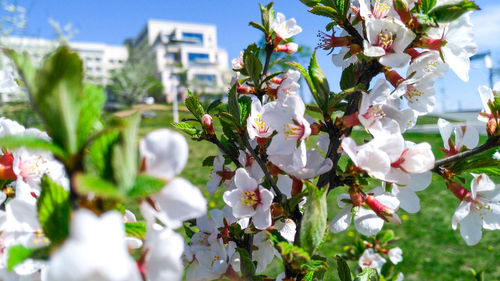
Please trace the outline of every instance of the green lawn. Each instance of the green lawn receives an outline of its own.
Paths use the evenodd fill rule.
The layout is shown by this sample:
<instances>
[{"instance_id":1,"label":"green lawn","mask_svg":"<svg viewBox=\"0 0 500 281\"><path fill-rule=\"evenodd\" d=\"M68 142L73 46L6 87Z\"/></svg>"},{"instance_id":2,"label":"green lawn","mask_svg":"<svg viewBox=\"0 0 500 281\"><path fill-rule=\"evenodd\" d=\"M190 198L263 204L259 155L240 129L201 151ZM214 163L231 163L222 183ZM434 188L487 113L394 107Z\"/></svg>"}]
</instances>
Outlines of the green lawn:
<instances>
[{"instance_id":1,"label":"green lawn","mask_svg":"<svg viewBox=\"0 0 500 281\"><path fill-rule=\"evenodd\" d=\"M453 231L451 227L451 218L459 202L446 188L443 182L439 177L435 176L432 184L425 190L418 193L421 200L422 210L416 214L408 214L401 210L398 213L403 220L401 227L386 224L386 228L392 229L403 239L395 244L403 249L403 262L396 268L405 273L405 280L472 280L472 276L469 272L469 267L477 270L486 269L485 280L500 280L500 267L497 266L500 260L500 231L483 231L483 237L478 245L470 247L465 244L458 231ZM210 168L200 166L205 157L217 154L216 146L206 142L198 142L188 139L190 150L188 163L181 175L203 190L208 197L209 207L222 207L221 190L213 196L209 196L205 189L206 182L210 179ZM330 234L327 241L321 250L324 254L333 256L343 251L344 246L349 245L356 233L352 225L348 230L339 234ZM172 119L170 111L156 111L156 118L142 120L140 133L143 135L154 129L165 127L172 129L171 123ZM426 141L431 144L438 160L443 154L437 149L442 145L440 136L436 134L425 134L407 133L406 139L416 142ZM338 188L329 194L329 219L333 218L339 210L336 205L336 195L345 192L345 188ZM363 132L357 131L353 135L359 142L365 136ZM26 118L25 114L13 114L11 109L9 117L23 121L15 116ZM188 113L181 107L180 118L190 117ZM315 142L312 137L310 143Z\"/></svg>"}]
</instances>

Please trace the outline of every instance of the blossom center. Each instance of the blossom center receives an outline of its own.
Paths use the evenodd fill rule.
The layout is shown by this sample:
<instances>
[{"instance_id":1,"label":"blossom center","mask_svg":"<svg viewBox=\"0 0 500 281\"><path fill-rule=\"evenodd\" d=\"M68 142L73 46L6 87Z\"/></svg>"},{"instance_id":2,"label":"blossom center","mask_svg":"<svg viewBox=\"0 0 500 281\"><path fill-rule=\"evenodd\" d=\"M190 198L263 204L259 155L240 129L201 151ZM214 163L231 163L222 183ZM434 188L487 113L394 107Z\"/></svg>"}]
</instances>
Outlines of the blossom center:
<instances>
[{"instance_id":1,"label":"blossom center","mask_svg":"<svg viewBox=\"0 0 500 281\"><path fill-rule=\"evenodd\" d=\"M423 95L424 93L415 87L411 85L408 85L407 88L406 97L407 97L409 102L412 103L417 102L419 101L419 97Z\"/></svg>"},{"instance_id":2,"label":"blossom center","mask_svg":"<svg viewBox=\"0 0 500 281\"><path fill-rule=\"evenodd\" d=\"M376 45L383 48L386 52L392 51L392 49L395 37L392 32L385 32L383 31L378 34Z\"/></svg>"},{"instance_id":3,"label":"blossom center","mask_svg":"<svg viewBox=\"0 0 500 281\"><path fill-rule=\"evenodd\" d=\"M241 201L242 205L250 207L254 206L260 203L260 194L258 191L258 189L254 190L256 191L252 191L248 190L243 192L242 193Z\"/></svg>"},{"instance_id":4,"label":"blossom center","mask_svg":"<svg viewBox=\"0 0 500 281\"><path fill-rule=\"evenodd\" d=\"M254 117L254 121L255 125L253 125L253 128L256 129L259 134L264 134L268 133L269 128L262 119L262 117L259 113L255 119Z\"/></svg>"},{"instance_id":5,"label":"blossom center","mask_svg":"<svg viewBox=\"0 0 500 281\"><path fill-rule=\"evenodd\" d=\"M211 267L213 268L216 261L220 260L220 256L216 255L217 256L214 256L211 262Z\"/></svg>"},{"instance_id":6,"label":"blossom center","mask_svg":"<svg viewBox=\"0 0 500 281\"><path fill-rule=\"evenodd\" d=\"M304 135L305 131L305 129L304 125L300 124L287 124L289 123L283 125L283 131L285 135L285 140L289 139L297 140L301 139Z\"/></svg>"},{"instance_id":7,"label":"blossom center","mask_svg":"<svg viewBox=\"0 0 500 281\"><path fill-rule=\"evenodd\" d=\"M372 12L375 18L385 18L391 9L392 8L390 4L393 1L389 0L376 0L373 8L373 12Z\"/></svg>"}]
</instances>

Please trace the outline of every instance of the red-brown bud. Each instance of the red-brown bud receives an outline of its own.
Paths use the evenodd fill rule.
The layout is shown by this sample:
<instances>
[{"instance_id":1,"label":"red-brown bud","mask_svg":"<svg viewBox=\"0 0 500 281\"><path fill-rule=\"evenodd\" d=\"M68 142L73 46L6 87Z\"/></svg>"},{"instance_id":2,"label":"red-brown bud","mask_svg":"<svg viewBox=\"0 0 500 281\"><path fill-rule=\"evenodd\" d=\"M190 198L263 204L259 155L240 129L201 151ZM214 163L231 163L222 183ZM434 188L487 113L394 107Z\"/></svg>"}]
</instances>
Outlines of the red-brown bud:
<instances>
[{"instance_id":1,"label":"red-brown bud","mask_svg":"<svg viewBox=\"0 0 500 281\"><path fill-rule=\"evenodd\" d=\"M17 177L13 170L13 164L14 158L12 154L7 152L0 157L0 179L16 179Z\"/></svg>"},{"instance_id":2,"label":"red-brown bud","mask_svg":"<svg viewBox=\"0 0 500 281\"><path fill-rule=\"evenodd\" d=\"M365 199L364 198L362 194L354 188L350 188L348 192L350 196L351 201L354 207L355 206L359 206L363 205Z\"/></svg>"},{"instance_id":3,"label":"red-brown bud","mask_svg":"<svg viewBox=\"0 0 500 281\"><path fill-rule=\"evenodd\" d=\"M249 87L238 85L237 88L237 93L240 94L249 94L255 92L254 88L253 87Z\"/></svg>"},{"instance_id":4,"label":"red-brown bud","mask_svg":"<svg viewBox=\"0 0 500 281\"><path fill-rule=\"evenodd\" d=\"M215 135L215 132L213 126L213 121L212 117L208 114L204 114L201 121L204 128L207 134L211 136Z\"/></svg>"},{"instance_id":5,"label":"red-brown bud","mask_svg":"<svg viewBox=\"0 0 500 281\"><path fill-rule=\"evenodd\" d=\"M464 199L465 198L471 194L469 190L465 189L460 183L456 182L451 182L447 181L446 183L447 187L459 200L463 201Z\"/></svg>"},{"instance_id":6,"label":"red-brown bud","mask_svg":"<svg viewBox=\"0 0 500 281\"><path fill-rule=\"evenodd\" d=\"M486 132L487 130L488 135L495 135L497 128L497 120L493 119L495 118L490 118L487 123L486 128Z\"/></svg>"},{"instance_id":7,"label":"red-brown bud","mask_svg":"<svg viewBox=\"0 0 500 281\"><path fill-rule=\"evenodd\" d=\"M424 38L420 38L420 40L415 43L415 46L418 47L437 51L441 51L442 45L443 47L446 43L447 42L443 39L442 38L438 39L434 39L426 37L422 37Z\"/></svg>"},{"instance_id":8,"label":"red-brown bud","mask_svg":"<svg viewBox=\"0 0 500 281\"><path fill-rule=\"evenodd\" d=\"M386 78L395 88L399 86L400 83L404 81L404 78L398 74L395 70L391 70L391 71L388 70L384 72Z\"/></svg>"},{"instance_id":9,"label":"red-brown bud","mask_svg":"<svg viewBox=\"0 0 500 281\"><path fill-rule=\"evenodd\" d=\"M317 123L313 123L310 125L311 131L311 135L318 135L320 133L321 125Z\"/></svg>"},{"instance_id":10,"label":"red-brown bud","mask_svg":"<svg viewBox=\"0 0 500 281\"><path fill-rule=\"evenodd\" d=\"M368 195L365 199L365 203L381 218L388 222L391 222L397 224L401 224L401 221L395 210L392 209L386 206L379 201L373 196L372 195Z\"/></svg>"},{"instance_id":11,"label":"red-brown bud","mask_svg":"<svg viewBox=\"0 0 500 281\"><path fill-rule=\"evenodd\" d=\"M360 123L358 116L358 112L351 114L344 117L343 116L342 123L343 127L346 128L350 128L356 125L359 125Z\"/></svg>"},{"instance_id":12,"label":"red-brown bud","mask_svg":"<svg viewBox=\"0 0 500 281\"><path fill-rule=\"evenodd\" d=\"M303 189L303 184L302 180L298 179L294 177L292 177L292 186L291 195L292 197L297 195L301 193Z\"/></svg>"},{"instance_id":13,"label":"red-brown bud","mask_svg":"<svg viewBox=\"0 0 500 281\"><path fill-rule=\"evenodd\" d=\"M401 21L406 24L407 24L411 21L412 17L407 3L406 0L393 0L393 6L396 11L400 17Z\"/></svg>"}]
</instances>

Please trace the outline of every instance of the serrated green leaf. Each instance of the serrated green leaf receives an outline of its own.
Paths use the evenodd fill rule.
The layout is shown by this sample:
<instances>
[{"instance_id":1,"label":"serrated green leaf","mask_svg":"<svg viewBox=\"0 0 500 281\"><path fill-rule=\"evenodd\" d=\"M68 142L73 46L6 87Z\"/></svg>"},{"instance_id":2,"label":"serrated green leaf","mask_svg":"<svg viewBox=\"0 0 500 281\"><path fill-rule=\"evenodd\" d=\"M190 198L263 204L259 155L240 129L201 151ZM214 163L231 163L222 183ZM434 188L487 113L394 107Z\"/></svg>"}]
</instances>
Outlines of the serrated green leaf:
<instances>
[{"instance_id":1,"label":"serrated green leaf","mask_svg":"<svg viewBox=\"0 0 500 281\"><path fill-rule=\"evenodd\" d=\"M260 8L261 12L261 16L262 26L264 27L266 36L270 36L272 31L271 26L272 22L274 21L275 13L273 7L273 2L270 2L268 5L264 6L259 3Z\"/></svg>"},{"instance_id":2,"label":"serrated green leaf","mask_svg":"<svg viewBox=\"0 0 500 281\"><path fill-rule=\"evenodd\" d=\"M309 68L308 67L309 74L317 92L317 96L318 98L317 103L320 108L325 109L328 105L330 91L327 79L326 78L316 59L316 51L314 51L310 61Z\"/></svg>"},{"instance_id":3,"label":"serrated green leaf","mask_svg":"<svg viewBox=\"0 0 500 281\"><path fill-rule=\"evenodd\" d=\"M206 112L209 113L214 109L218 107L222 102L221 99L217 99L210 103L210 104L207 108Z\"/></svg>"},{"instance_id":4,"label":"serrated green leaf","mask_svg":"<svg viewBox=\"0 0 500 281\"><path fill-rule=\"evenodd\" d=\"M127 197L132 198L145 198L152 195L157 193L165 186L166 182L165 180L157 178L144 174L139 174L136 179L131 189L127 192Z\"/></svg>"},{"instance_id":5,"label":"serrated green leaf","mask_svg":"<svg viewBox=\"0 0 500 281\"><path fill-rule=\"evenodd\" d=\"M28 149L43 150L52 152L56 156L62 159L64 159L66 156L64 149L55 144L40 138L32 136L23 136L7 135L0 138L0 147L8 149L14 149L24 147Z\"/></svg>"},{"instance_id":6,"label":"serrated green leaf","mask_svg":"<svg viewBox=\"0 0 500 281\"><path fill-rule=\"evenodd\" d=\"M191 136L195 136L199 134L199 130L190 124L185 122L181 122L177 123L172 123L173 126L177 128Z\"/></svg>"},{"instance_id":7,"label":"serrated green leaf","mask_svg":"<svg viewBox=\"0 0 500 281\"><path fill-rule=\"evenodd\" d=\"M314 272L307 272L304 276L302 280L307 281L312 281L314 276Z\"/></svg>"},{"instance_id":8,"label":"serrated green leaf","mask_svg":"<svg viewBox=\"0 0 500 281\"><path fill-rule=\"evenodd\" d=\"M111 162L111 153L113 144L117 141L119 132L115 130L110 130L96 138L87 151L84 160L84 165L86 173L90 173L109 181L113 181L113 170Z\"/></svg>"},{"instance_id":9,"label":"serrated green leaf","mask_svg":"<svg viewBox=\"0 0 500 281\"><path fill-rule=\"evenodd\" d=\"M230 116L234 117L239 122L236 122L236 125L239 125L240 116L240 112L238 103L238 99L236 89L236 84L231 87L231 88L228 94L228 110L230 114ZM222 112L221 115L223 115Z\"/></svg>"},{"instance_id":10,"label":"serrated green leaf","mask_svg":"<svg viewBox=\"0 0 500 281\"><path fill-rule=\"evenodd\" d=\"M119 134L116 142L112 147L111 161L114 181L122 192L125 193L131 188L135 180L138 168L137 153L137 142L138 130L140 122L140 113L135 113L124 119L125 125Z\"/></svg>"},{"instance_id":11,"label":"serrated green leaf","mask_svg":"<svg viewBox=\"0 0 500 281\"><path fill-rule=\"evenodd\" d=\"M28 86L34 91L30 91L32 102L37 111L44 122L46 131L55 144L65 148L69 155L73 155L77 153L78 149L77 131L78 127L79 117L81 113L81 106L84 99L82 90L83 68L82 62L77 53L73 52L66 46L61 46L54 53L46 58L36 73L35 82L35 86ZM29 80L24 82L28 84Z\"/></svg>"},{"instance_id":12,"label":"serrated green leaf","mask_svg":"<svg viewBox=\"0 0 500 281\"><path fill-rule=\"evenodd\" d=\"M327 225L327 208L326 193L327 187L320 190L314 185L306 181L303 183L307 186L308 192L308 197L305 206L301 229L300 230L300 245L310 254L312 254L321 242L325 233Z\"/></svg>"},{"instance_id":13,"label":"serrated green leaf","mask_svg":"<svg viewBox=\"0 0 500 281\"><path fill-rule=\"evenodd\" d=\"M328 264L326 261L322 260L313 260L310 262L302 265L302 269L307 270L305 271L313 272L318 271L324 269L328 269Z\"/></svg>"},{"instance_id":14,"label":"serrated green leaf","mask_svg":"<svg viewBox=\"0 0 500 281\"><path fill-rule=\"evenodd\" d=\"M355 281L378 281L379 279L378 275L376 270L372 268L366 268L359 274L358 274L354 280Z\"/></svg>"},{"instance_id":15,"label":"serrated green leaf","mask_svg":"<svg viewBox=\"0 0 500 281\"><path fill-rule=\"evenodd\" d=\"M464 159L456 163L451 169L457 174L465 172L472 173L478 173L476 174L484 173L492 176L496 176L500 174L500 161L491 158L475 157L471 159Z\"/></svg>"},{"instance_id":16,"label":"serrated green leaf","mask_svg":"<svg viewBox=\"0 0 500 281\"><path fill-rule=\"evenodd\" d=\"M107 199L111 199L124 200L124 194L112 183L97 176L80 173L75 176L75 183L78 193L83 195L90 194L94 194L95 196Z\"/></svg>"},{"instance_id":17,"label":"serrated green leaf","mask_svg":"<svg viewBox=\"0 0 500 281\"><path fill-rule=\"evenodd\" d=\"M355 86L354 71L354 64L352 64L343 70L341 77L340 83L340 87L342 90L346 90Z\"/></svg>"},{"instance_id":18,"label":"serrated green leaf","mask_svg":"<svg viewBox=\"0 0 500 281\"><path fill-rule=\"evenodd\" d=\"M310 262L311 260L310 255L303 249L297 246L290 244L287 242L279 242L276 246L282 257L282 259L294 269L296 270L300 270L301 266Z\"/></svg>"},{"instance_id":19,"label":"serrated green leaf","mask_svg":"<svg viewBox=\"0 0 500 281\"><path fill-rule=\"evenodd\" d=\"M455 20L467 12L477 10L479 10L479 6L476 5L473 1L467 0L463 0L461 1L435 7L429 11L428 15L433 18L440 23L446 23L451 22Z\"/></svg>"},{"instance_id":20,"label":"serrated green leaf","mask_svg":"<svg viewBox=\"0 0 500 281\"><path fill-rule=\"evenodd\" d=\"M261 62L257 55L256 55L252 52L245 50L244 56L244 60L245 68L253 83L256 87L260 85L260 78L263 67Z\"/></svg>"},{"instance_id":21,"label":"serrated green leaf","mask_svg":"<svg viewBox=\"0 0 500 281\"><path fill-rule=\"evenodd\" d=\"M240 125L243 126L241 127L246 126L246 121L251 111L251 107L252 101L250 97L244 96L239 98L238 103L240 114Z\"/></svg>"},{"instance_id":22,"label":"serrated green leaf","mask_svg":"<svg viewBox=\"0 0 500 281\"><path fill-rule=\"evenodd\" d=\"M71 209L71 205L69 199L69 192L59 185L51 180L48 175L43 175L41 182L41 192L37 202L38 218L45 236L50 239L51 243L57 245L63 242L65 238L69 235L69 228Z\"/></svg>"},{"instance_id":23,"label":"serrated green leaf","mask_svg":"<svg viewBox=\"0 0 500 281\"><path fill-rule=\"evenodd\" d=\"M341 256L337 255L336 257L337 265L337 270L339 277L341 281L350 281L352 280L351 276L351 272L346 262Z\"/></svg>"},{"instance_id":24,"label":"serrated green leaf","mask_svg":"<svg viewBox=\"0 0 500 281\"><path fill-rule=\"evenodd\" d=\"M332 7L324 6L316 5L318 6L314 6L310 9L308 11L314 14L326 17L333 19L338 20L339 18L338 12Z\"/></svg>"},{"instance_id":25,"label":"serrated green leaf","mask_svg":"<svg viewBox=\"0 0 500 281\"><path fill-rule=\"evenodd\" d=\"M335 7L336 11L338 11L340 16L342 16L342 18L345 18L350 6L350 0L334 0Z\"/></svg>"},{"instance_id":26,"label":"serrated green leaf","mask_svg":"<svg viewBox=\"0 0 500 281\"><path fill-rule=\"evenodd\" d=\"M86 144L90 134L94 131L101 129L102 125L100 122L100 115L106 100L106 97L101 88L97 86L93 85L86 85L83 89L83 97L81 103L81 111L78 122L78 142L79 148L83 147Z\"/></svg>"},{"instance_id":27,"label":"serrated green leaf","mask_svg":"<svg viewBox=\"0 0 500 281\"><path fill-rule=\"evenodd\" d=\"M383 232L380 238L377 239L381 241L379 242L383 244L390 241L393 239L394 239L395 235L393 230L387 230Z\"/></svg>"},{"instance_id":28,"label":"serrated green leaf","mask_svg":"<svg viewBox=\"0 0 500 281\"><path fill-rule=\"evenodd\" d=\"M147 226L146 222L142 221L138 221L136 222L125 222L124 227L125 225L125 232L127 236L130 236L135 237L141 239L145 239Z\"/></svg>"},{"instance_id":29,"label":"serrated green leaf","mask_svg":"<svg viewBox=\"0 0 500 281\"><path fill-rule=\"evenodd\" d=\"M198 97L194 96L190 96L185 100L185 104L188 109L193 115L200 123L203 116L205 113L200 101Z\"/></svg>"}]
</instances>

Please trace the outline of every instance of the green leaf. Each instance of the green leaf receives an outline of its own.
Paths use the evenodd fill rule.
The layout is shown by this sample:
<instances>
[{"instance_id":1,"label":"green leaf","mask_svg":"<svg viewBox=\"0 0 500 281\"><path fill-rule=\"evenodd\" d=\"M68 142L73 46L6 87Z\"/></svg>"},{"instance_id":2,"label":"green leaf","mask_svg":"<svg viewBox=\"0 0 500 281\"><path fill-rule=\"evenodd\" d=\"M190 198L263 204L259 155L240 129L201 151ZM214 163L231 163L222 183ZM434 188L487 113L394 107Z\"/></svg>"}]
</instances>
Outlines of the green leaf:
<instances>
[{"instance_id":1,"label":"green leaf","mask_svg":"<svg viewBox=\"0 0 500 281\"><path fill-rule=\"evenodd\" d=\"M265 27L260 24L256 23L252 21L253 22L249 22L249 25L259 30L261 30L265 35L267 31L266 31Z\"/></svg>"},{"instance_id":2,"label":"green leaf","mask_svg":"<svg viewBox=\"0 0 500 281\"><path fill-rule=\"evenodd\" d=\"M323 72L317 62L316 55L316 51L314 51L312 56L310 62L308 70L309 70L309 74L317 92L318 100L318 106L323 109L324 109L328 106L328 102L330 93L328 82Z\"/></svg>"},{"instance_id":3,"label":"green leaf","mask_svg":"<svg viewBox=\"0 0 500 281\"><path fill-rule=\"evenodd\" d=\"M210 104L207 108L206 112L208 113L212 112L210 111L216 108L222 103L221 99L217 99L210 103Z\"/></svg>"},{"instance_id":4,"label":"green leaf","mask_svg":"<svg viewBox=\"0 0 500 281\"><path fill-rule=\"evenodd\" d=\"M310 255L303 249L297 246L290 244L287 242L279 242L276 246L281 255L283 260L288 264L295 270L300 270L302 265L311 262Z\"/></svg>"},{"instance_id":5,"label":"green leaf","mask_svg":"<svg viewBox=\"0 0 500 281\"><path fill-rule=\"evenodd\" d=\"M57 157L64 159L66 156L64 149L55 144L40 138L32 136L23 136L7 135L0 138L0 147L8 149L14 149L22 147L29 149L50 151Z\"/></svg>"},{"instance_id":6,"label":"green leaf","mask_svg":"<svg viewBox=\"0 0 500 281\"><path fill-rule=\"evenodd\" d=\"M492 176L496 176L500 174L500 161L491 158L487 158L483 156L484 157L475 157L471 159L465 159L458 162L451 168L457 175L464 172L473 173L478 173L476 174L484 173Z\"/></svg>"},{"instance_id":7,"label":"green leaf","mask_svg":"<svg viewBox=\"0 0 500 281\"><path fill-rule=\"evenodd\" d=\"M332 7L325 6L321 6L317 5L319 6L314 6L308 11L314 14L326 17L337 20L339 19L339 16L336 10Z\"/></svg>"},{"instance_id":8,"label":"green leaf","mask_svg":"<svg viewBox=\"0 0 500 281\"><path fill-rule=\"evenodd\" d=\"M287 64L293 67L299 71L301 73L305 80L317 104L319 105L320 101L318 96L318 92L309 73L303 66L298 63L294 62L287 62Z\"/></svg>"},{"instance_id":9,"label":"green leaf","mask_svg":"<svg viewBox=\"0 0 500 281\"><path fill-rule=\"evenodd\" d=\"M260 8L261 12L261 16L262 26L264 27L266 36L270 36L272 32L271 25L274 20L275 14L273 7L273 2L270 2L268 5L264 6L259 3Z\"/></svg>"},{"instance_id":10,"label":"green leaf","mask_svg":"<svg viewBox=\"0 0 500 281\"><path fill-rule=\"evenodd\" d=\"M242 127L246 126L246 121L251 111L251 106L252 102L251 98L246 96L243 96L239 98L238 103L240 114L240 124Z\"/></svg>"},{"instance_id":11,"label":"green leaf","mask_svg":"<svg viewBox=\"0 0 500 281\"><path fill-rule=\"evenodd\" d=\"M107 132L102 134L94 140L85 156L84 161L84 165L86 173L90 173L109 181L113 181L113 169L111 161L111 155L112 147L116 142L119 136L119 132L115 130L108 130Z\"/></svg>"},{"instance_id":12,"label":"green leaf","mask_svg":"<svg viewBox=\"0 0 500 281\"><path fill-rule=\"evenodd\" d=\"M350 7L350 0L334 0L335 8L339 13L342 18L345 18L348 11Z\"/></svg>"},{"instance_id":13,"label":"green leaf","mask_svg":"<svg viewBox=\"0 0 500 281\"><path fill-rule=\"evenodd\" d=\"M36 73L36 70L34 66L31 62L30 57L27 52L20 54L16 53L14 50L8 49L2 49L6 56L10 58L16 67L23 81L29 92L31 98L36 89L36 81L35 77Z\"/></svg>"},{"instance_id":14,"label":"green leaf","mask_svg":"<svg viewBox=\"0 0 500 281\"><path fill-rule=\"evenodd\" d=\"M200 101L198 97L194 96L190 96L185 100L185 104L188 109L193 115L200 123L203 116L205 113Z\"/></svg>"},{"instance_id":15,"label":"green leaf","mask_svg":"<svg viewBox=\"0 0 500 281\"><path fill-rule=\"evenodd\" d=\"M78 193L83 195L90 194L94 194L95 196L107 199L111 199L124 200L124 194L112 183L108 181L97 176L86 174L80 173L75 176L75 184L77 188Z\"/></svg>"},{"instance_id":16,"label":"green leaf","mask_svg":"<svg viewBox=\"0 0 500 281\"><path fill-rule=\"evenodd\" d=\"M52 139L54 143L65 148L69 155L74 155L78 150L77 132L82 103L84 99L82 89L83 68L82 63L77 53L73 52L66 46L62 46L51 55L45 59L41 67L36 73L35 86L28 86L34 90L30 92L33 105L44 122L48 134ZM26 85L31 82L25 81Z\"/></svg>"},{"instance_id":17,"label":"green leaf","mask_svg":"<svg viewBox=\"0 0 500 281\"><path fill-rule=\"evenodd\" d=\"M141 239L145 239L146 235L146 230L147 226L146 222L142 221L138 221L136 222L125 222L124 227L125 225L125 230L126 236L130 236L135 237Z\"/></svg>"},{"instance_id":18,"label":"green leaf","mask_svg":"<svg viewBox=\"0 0 500 281\"><path fill-rule=\"evenodd\" d=\"M425 30L431 27L437 27L438 25L438 24L434 18L429 16L425 14L413 14L416 18L418 22L419 26L423 26L424 27L423 29Z\"/></svg>"},{"instance_id":19,"label":"green leaf","mask_svg":"<svg viewBox=\"0 0 500 281\"><path fill-rule=\"evenodd\" d=\"M7 267L8 271L13 271L14 267L29 258L33 253L35 249L29 248L25 248L24 246L20 245L16 245L9 248L8 253Z\"/></svg>"},{"instance_id":20,"label":"green leaf","mask_svg":"<svg viewBox=\"0 0 500 281\"><path fill-rule=\"evenodd\" d=\"M436 4L437 0L421 0L422 4L422 10L424 14L427 14Z\"/></svg>"},{"instance_id":21,"label":"green leaf","mask_svg":"<svg viewBox=\"0 0 500 281\"><path fill-rule=\"evenodd\" d=\"M327 225L327 205L326 196L328 188L324 188L320 190L314 185L308 182L304 182L308 190L308 197L305 206L301 229L300 230L300 245L310 254L312 254L321 242L325 233Z\"/></svg>"},{"instance_id":22,"label":"green leaf","mask_svg":"<svg viewBox=\"0 0 500 281\"><path fill-rule=\"evenodd\" d=\"M213 166L213 162L216 156L209 156L205 158L202 163L202 166L207 167L211 167Z\"/></svg>"},{"instance_id":23,"label":"green leaf","mask_svg":"<svg viewBox=\"0 0 500 281\"><path fill-rule=\"evenodd\" d=\"M340 82L340 87L342 90L346 90L355 86L354 75L354 64L352 64L343 70Z\"/></svg>"},{"instance_id":24,"label":"green leaf","mask_svg":"<svg viewBox=\"0 0 500 281\"><path fill-rule=\"evenodd\" d=\"M377 281L379 280L378 275L376 270L372 268L366 268L359 274L358 274L354 280L355 281Z\"/></svg>"},{"instance_id":25,"label":"green leaf","mask_svg":"<svg viewBox=\"0 0 500 281\"><path fill-rule=\"evenodd\" d=\"M81 110L78 122L78 144L79 148L83 147L86 144L90 134L97 129L100 129L101 124L100 119L100 115L103 107L106 100L106 97L103 92L102 89L97 86L93 85L86 85L83 89L83 95L81 103Z\"/></svg>"},{"instance_id":26,"label":"green leaf","mask_svg":"<svg viewBox=\"0 0 500 281\"><path fill-rule=\"evenodd\" d=\"M235 124L238 125L239 125L240 116L240 112L239 107L237 94L236 89L236 84L232 86L228 94L228 110L230 114L233 117L239 121Z\"/></svg>"},{"instance_id":27,"label":"green leaf","mask_svg":"<svg viewBox=\"0 0 500 281\"><path fill-rule=\"evenodd\" d=\"M314 273L315 272L307 272L304 276L302 280L307 281L313 281Z\"/></svg>"},{"instance_id":28,"label":"green leaf","mask_svg":"<svg viewBox=\"0 0 500 281\"><path fill-rule=\"evenodd\" d=\"M59 185L51 180L48 175L44 175L41 181L41 192L37 202L38 217L45 236L51 240L52 244L61 244L69 234L69 228L71 209L71 205L69 201L69 192Z\"/></svg>"},{"instance_id":29,"label":"green leaf","mask_svg":"<svg viewBox=\"0 0 500 281\"><path fill-rule=\"evenodd\" d=\"M127 194L127 197L132 198L144 198L152 195L157 193L165 186L166 182L165 180L157 178L144 174L139 174L136 179L132 187Z\"/></svg>"},{"instance_id":30,"label":"green leaf","mask_svg":"<svg viewBox=\"0 0 500 281\"><path fill-rule=\"evenodd\" d=\"M140 122L140 113L136 113L129 116L123 120L125 124L124 128L120 131L117 141L112 148L111 162L112 166L114 180L120 190L125 193L129 189L131 188L136 177L138 167L137 154L137 142L138 130Z\"/></svg>"},{"instance_id":31,"label":"green leaf","mask_svg":"<svg viewBox=\"0 0 500 281\"><path fill-rule=\"evenodd\" d=\"M312 7L318 5L320 2L320 0L300 0L300 2L301 2L307 6Z\"/></svg>"},{"instance_id":32,"label":"green leaf","mask_svg":"<svg viewBox=\"0 0 500 281\"><path fill-rule=\"evenodd\" d=\"M181 122L177 123L171 123L173 126L177 128L191 136L194 136L199 135L200 131L190 124L185 122Z\"/></svg>"},{"instance_id":33,"label":"green leaf","mask_svg":"<svg viewBox=\"0 0 500 281\"><path fill-rule=\"evenodd\" d=\"M379 235L377 235L377 239L380 240L380 243L383 244L392 240L395 238L395 235L393 230L386 230L386 231L379 233ZM380 237L378 236L380 235Z\"/></svg>"},{"instance_id":34,"label":"green leaf","mask_svg":"<svg viewBox=\"0 0 500 281\"><path fill-rule=\"evenodd\" d=\"M428 16L435 18L437 22L444 23L452 22L467 12L481 9L473 1L467 0L461 0L463 1L448 4L435 7L429 11Z\"/></svg>"},{"instance_id":35,"label":"green leaf","mask_svg":"<svg viewBox=\"0 0 500 281\"><path fill-rule=\"evenodd\" d=\"M302 269L307 270L305 271L313 272L318 271L324 269L328 269L328 264L326 261L322 260L313 260L310 262L302 265Z\"/></svg>"},{"instance_id":36,"label":"green leaf","mask_svg":"<svg viewBox=\"0 0 500 281\"><path fill-rule=\"evenodd\" d=\"M243 277L246 279L254 277L256 268L246 249L241 248L238 248L236 249L240 256L240 269Z\"/></svg>"},{"instance_id":37,"label":"green leaf","mask_svg":"<svg viewBox=\"0 0 500 281\"><path fill-rule=\"evenodd\" d=\"M261 62L257 55L250 51L245 50L244 55L244 60L245 68L253 82L254 86L258 87L260 84L260 78L263 67Z\"/></svg>"},{"instance_id":38,"label":"green leaf","mask_svg":"<svg viewBox=\"0 0 500 281\"><path fill-rule=\"evenodd\" d=\"M352 280L351 276L351 272L346 262L341 256L337 255L336 257L337 263L337 270L339 277L341 281L350 281Z\"/></svg>"}]
</instances>

